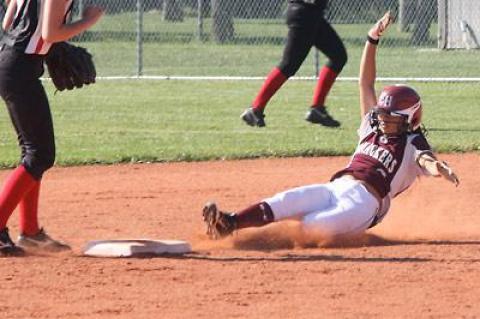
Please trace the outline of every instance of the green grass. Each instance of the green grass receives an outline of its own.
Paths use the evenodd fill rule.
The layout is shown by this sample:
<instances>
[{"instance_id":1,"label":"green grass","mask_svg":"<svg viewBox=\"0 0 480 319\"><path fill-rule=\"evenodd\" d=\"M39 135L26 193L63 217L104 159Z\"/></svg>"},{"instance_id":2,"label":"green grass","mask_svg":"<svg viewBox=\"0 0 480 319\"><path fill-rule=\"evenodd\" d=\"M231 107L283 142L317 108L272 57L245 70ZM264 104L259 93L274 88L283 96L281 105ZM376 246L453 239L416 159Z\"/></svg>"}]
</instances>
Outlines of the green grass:
<instances>
[{"instance_id":1,"label":"green grass","mask_svg":"<svg viewBox=\"0 0 480 319\"><path fill-rule=\"evenodd\" d=\"M57 149L57 165L76 165L90 163L109 163L137 161L195 161L199 160L284 156L346 155L352 153L357 141L355 132L359 123L358 96L355 83L340 82L335 85L329 100L331 113L343 123L341 129L329 129L311 125L303 120L314 86L313 82L289 82L279 91L268 107L266 120L268 126L264 129L248 127L240 121L239 115L250 102L261 84L260 81L245 82L185 81L103 81L83 89L54 95L50 82L45 83L50 98L56 131ZM479 84L414 84L424 98L425 112L424 122L430 130L429 139L436 150L443 152L480 150L480 128L478 121L480 110L477 106ZM19 151L16 145L16 138L5 108L0 111L0 167L11 167L17 163Z\"/></svg>"},{"instance_id":2,"label":"green grass","mask_svg":"<svg viewBox=\"0 0 480 319\"><path fill-rule=\"evenodd\" d=\"M172 43L168 44L154 43L145 43L144 48L143 65L144 75L164 75L259 76L264 76L280 61L283 47L271 45L256 46L244 45L207 45L196 43L186 44ZM480 51L444 51L421 49L380 47L378 60L379 68L379 76L398 77L478 77L479 75L475 65L480 65ZM106 41L102 43L89 43L83 44L94 54L99 75L136 75L136 58L135 43L129 42ZM348 47L349 61L340 76L357 76L361 52L361 47ZM301 76L311 76L315 75L314 58L312 51L296 75ZM325 63L325 57L320 54L320 64Z\"/></svg>"},{"instance_id":3,"label":"green grass","mask_svg":"<svg viewBox=\"0 0 480 319\"><path fill-rule=\"evenodd\" d=\"M264 20L254 19L235 19L235 40L225 44L217 44L210 38L212 19L206 18L204 22L204 41L197 40L197 19L187 16L183 22L170 22L162 21L159 11L149 11L144 15L143 75L160 75L263 76L280 62L287 29L283 19ZM396 26L392 27L382 41L379 56L380 75L391 77L478 77L477 68L471 67L480 64L480 52L476 50L469 51L463 50L441 51L436 49L437 25L432 25L430 41L421 47L412 47L409 42L411 33L400 32ZM136 23L134 13L122 13L105 16L91 31L84 34L77 40L95 55L99 75L107 76L116 75L136 75L137 69ZM350 58L341 76L356 76L366 33L370 24L339 24L334 26L345 43ZM303 76L313 76L315 72L313 49L296 75ZM325 63L325 57L320 53L320 64Z\"/></svg>"}]
</instances>

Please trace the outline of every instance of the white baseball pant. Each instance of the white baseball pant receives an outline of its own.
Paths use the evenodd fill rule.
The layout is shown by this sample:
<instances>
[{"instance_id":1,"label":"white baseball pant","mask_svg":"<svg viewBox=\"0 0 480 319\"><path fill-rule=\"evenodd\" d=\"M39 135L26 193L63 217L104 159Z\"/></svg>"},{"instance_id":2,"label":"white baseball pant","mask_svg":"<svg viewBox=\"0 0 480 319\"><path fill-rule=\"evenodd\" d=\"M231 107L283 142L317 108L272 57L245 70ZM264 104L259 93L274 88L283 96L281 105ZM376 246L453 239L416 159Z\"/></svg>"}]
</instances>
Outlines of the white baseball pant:
<instances>
[{"instance_id":1,"label":"white baseball pant","mask_svg":"<svg viewBox=\"0 0 480 319\"><path fill-rule=\"evenodd\" d=\"M326 237L333 237L358 234L366 230L371 224L377 213L379 206L377 199L369 192L361 182L347 178L338 178L331 182L324 184L316 184L294 188L277 194L264 200L271 207L276 221L287 219L300 219L306 231L311 231Z\"/></svg>"}]
</instances>

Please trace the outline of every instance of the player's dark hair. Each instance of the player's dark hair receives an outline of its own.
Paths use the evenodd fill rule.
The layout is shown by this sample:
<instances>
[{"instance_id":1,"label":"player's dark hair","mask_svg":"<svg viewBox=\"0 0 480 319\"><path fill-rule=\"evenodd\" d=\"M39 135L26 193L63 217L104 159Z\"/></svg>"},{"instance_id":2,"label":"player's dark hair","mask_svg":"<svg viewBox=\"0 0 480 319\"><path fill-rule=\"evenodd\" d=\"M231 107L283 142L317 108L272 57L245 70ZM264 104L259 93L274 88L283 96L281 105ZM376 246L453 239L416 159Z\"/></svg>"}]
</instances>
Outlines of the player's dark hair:
<instances>
[{"instance_id":1,"label":"player's dark hair","mask_svg":"<svg viewBox=\"0 0 480 319\"><path fill-rule=\"evenodd\" d=\"M411 132L411 134L420 134L426 137L428 136L428 130L424 124L422 123L417 129Z\"/></svg>"}]
</instances>

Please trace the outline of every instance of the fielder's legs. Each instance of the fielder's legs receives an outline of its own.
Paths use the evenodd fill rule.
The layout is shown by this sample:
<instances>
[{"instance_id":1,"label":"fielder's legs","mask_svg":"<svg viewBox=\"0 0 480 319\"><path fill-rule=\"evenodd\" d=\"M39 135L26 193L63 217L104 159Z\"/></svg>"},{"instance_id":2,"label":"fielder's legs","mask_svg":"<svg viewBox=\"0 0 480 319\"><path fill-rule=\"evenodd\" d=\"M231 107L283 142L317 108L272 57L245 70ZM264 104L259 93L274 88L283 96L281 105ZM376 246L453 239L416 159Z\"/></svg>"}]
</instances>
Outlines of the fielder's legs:
<instances>
[{"instance_id":1,"label":"fielder's legs","mask_svg":"<svg viewBox=\"0 0 480 319\"><path fill-rule=\"evenodd\" d=\"M287 11L287 23L289 30L287 36L287 41L284 48L282 60L278 66L272 69L253 102L252 101L251 107L244 112L241 117L248 125L255 126L266 126L263 118L264 109L271 98L289 78L295 74L298 70L307 56L313 44L313 39L317 15L317 9L312 9L302 4L296 3L289 3Z\"/></svg>"},{"instance_id":2,"label":"fielder's legs","mask_svg":"<svg viewBox=\"0 0 480 319\"><path fill-rule=\"evenodd\" d=\"M313 107L321 107L325 105L325 100L339 73L340 73L347 62L347 52L342 41L334 29L326 20L322 18L319 21L318 31L315 37L314 42L315 47L328 57L328 61L321 69L318 76L319 78L314 93L312 104Z\"/></svg>"},{"instance_id":3,"label":"fielder's legs","mask_svg":"<svg viewBox=\"0 0 480 319\"><path fill-rule=\"evenodd\" d=\"M312 123L319 124L329 127L339 127L340 123L331 117L326 110L325 103L327 97L339 73L340 73L347 61L347 53L342 41L331 25L322 17L318 23L318 29L314 41L315 47L328 57L328 62L323 66L319 72L316 86L314 92L311 108L307 114L306 120Z\"/></svg>"}]
</instances>

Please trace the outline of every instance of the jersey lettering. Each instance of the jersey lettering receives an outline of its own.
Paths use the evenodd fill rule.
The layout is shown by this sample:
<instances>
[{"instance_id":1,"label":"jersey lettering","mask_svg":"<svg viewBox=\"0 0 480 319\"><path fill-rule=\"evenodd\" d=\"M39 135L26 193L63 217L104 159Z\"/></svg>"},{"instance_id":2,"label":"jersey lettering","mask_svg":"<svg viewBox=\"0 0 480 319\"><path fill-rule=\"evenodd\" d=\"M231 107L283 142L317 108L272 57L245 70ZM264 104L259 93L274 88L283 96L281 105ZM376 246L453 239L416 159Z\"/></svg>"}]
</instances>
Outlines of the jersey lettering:
<instances>
[{"instance_id":1,"label":"jersey lettering","mask_svg":"<svg viewBox=\"0 0 480 319\"><path fill-rule=\"evenodd\" d=\"M394 160L394 156L390 152L389 150L385 149L378 145L372 144L368 142L364 142L360 147L358 153L364 154L369 156L379 161L385 168L390 174L394 171L397 164L398 164L397 160Z\"/></svg>"},{"instance_id":2,"label":"jersey lettering","mask_svg":"<svg viewBox=\"0 0 480 319\"><path fill-rule=\"evenodd\" d=\"M371 185L386 202L407 188L415 181L416 177L421 175L426 174L418 165L416 161L418 154L426 150L430 150L428 143L422 134L407 134L399 136L386 137L377 131L369 124L371 121L371 115L369 112L364 118L358 131L359 137L359 143L347 167L339 171L332 176L332 180L346 174L352 175L356 178L364 181ZM391 98L383 96L384 103L391 103ZM385 202L383 207L389 207Z\"/></svg>"}]
</instances>

